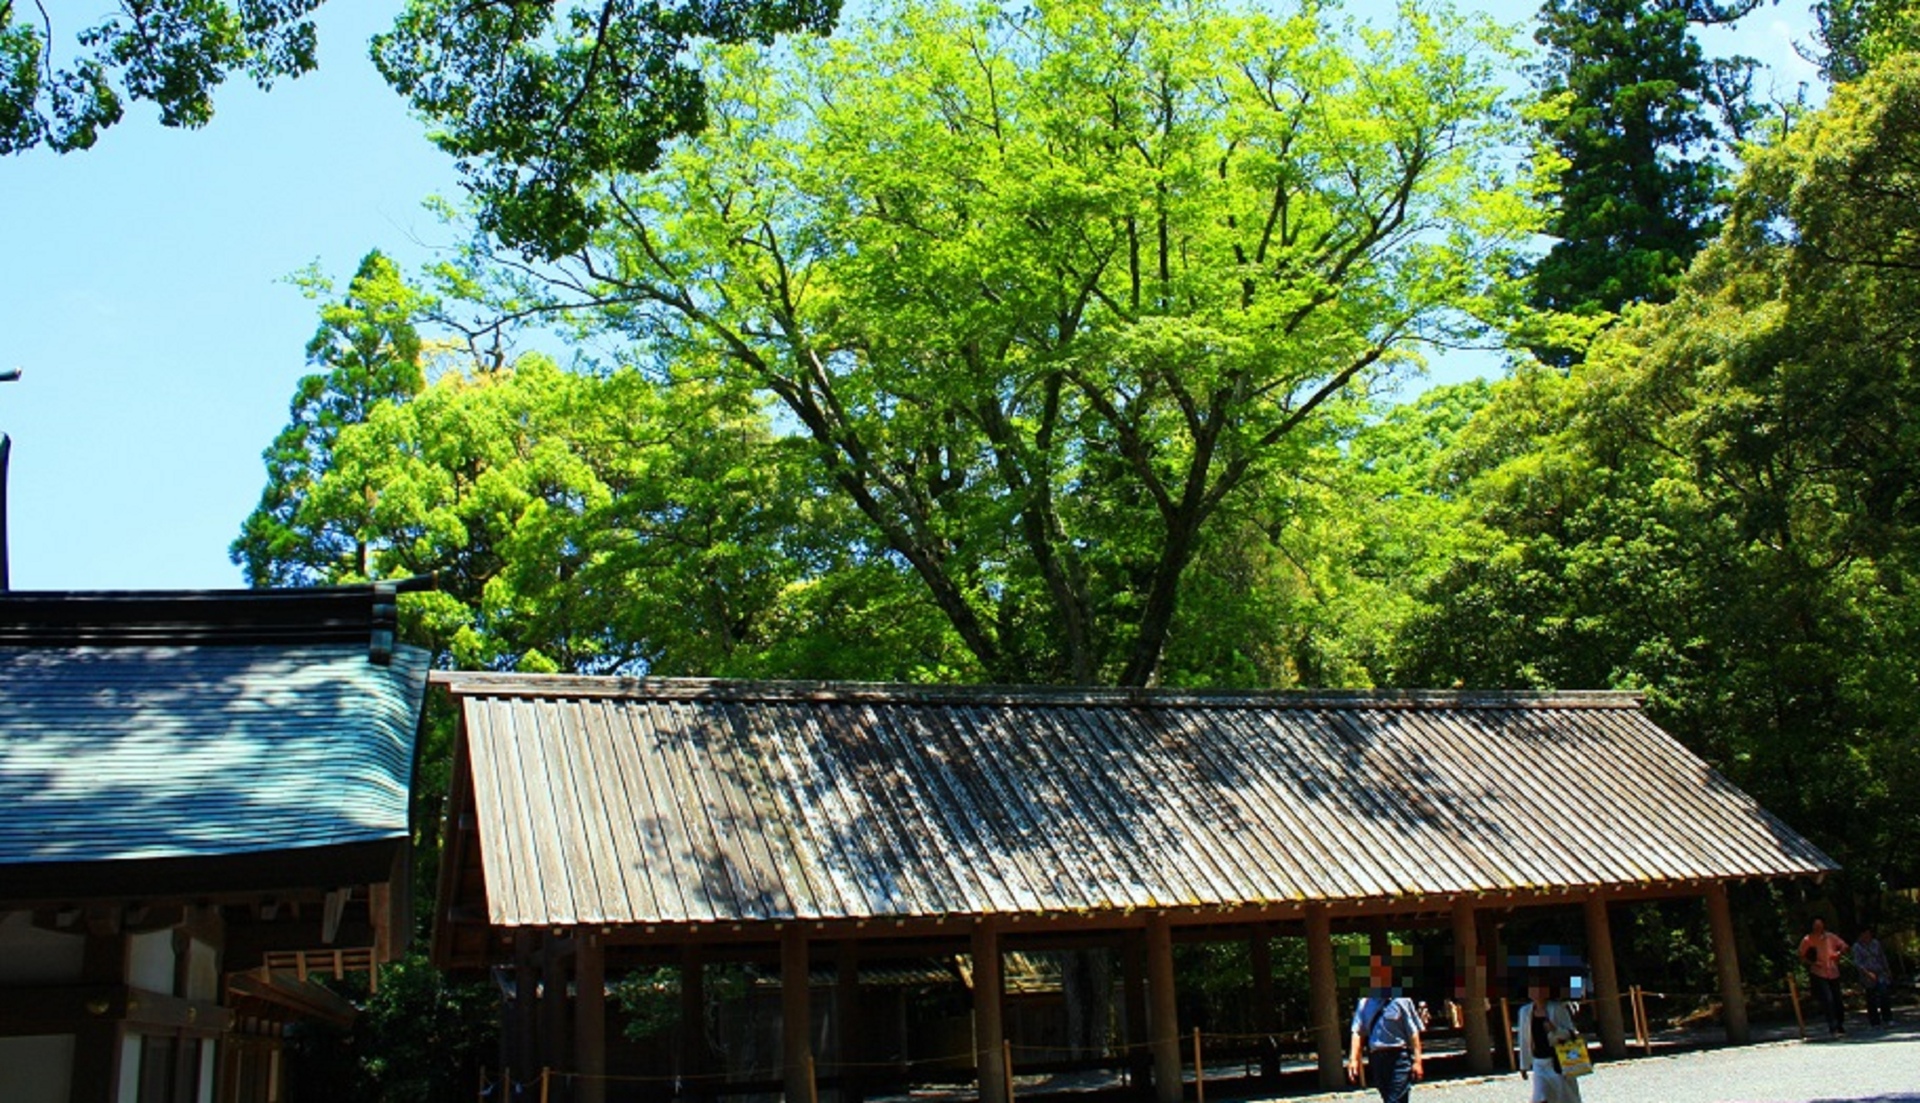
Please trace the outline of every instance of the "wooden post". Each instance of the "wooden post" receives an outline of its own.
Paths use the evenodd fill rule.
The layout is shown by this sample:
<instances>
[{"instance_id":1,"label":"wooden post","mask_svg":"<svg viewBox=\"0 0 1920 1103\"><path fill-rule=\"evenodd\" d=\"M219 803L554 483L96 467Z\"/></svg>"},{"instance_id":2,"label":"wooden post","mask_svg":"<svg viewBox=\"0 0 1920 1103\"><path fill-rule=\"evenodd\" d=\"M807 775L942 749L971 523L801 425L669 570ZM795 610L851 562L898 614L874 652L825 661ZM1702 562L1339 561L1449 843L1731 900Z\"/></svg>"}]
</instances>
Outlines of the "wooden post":
<instances>
[{"instance_id":1,"label":"wooden post","mask_svg":"<svg viewBox=\"0 0 1920 1103\"><path fill-rule=\"evenodd\" d=\"M1708 886L1705 897L1712 933L1714 950L1720 985L1725 1026L1729 1043L1739 1045L1749 1043L1750 1036L1736 943L1727 891L1725 883L1715 882Z\"/></svg>"},{"instance_id":2,"label":"wooden post","mask_svg":"<svg viewBox=\"0 0 1920 1103\"><path fill-rule=\"evenodd\" d=\"M1786 978L1791 1002L1795 1016L1800 1039L1804 1041L1806 1037L1806 1026L1796 981L1793 974L1789 973Z\"/></svg>"},{"instance_id":3,"label":"wooden post","mask_svg":"<svg viewBox=\"0 0 1920 1103\"><path fill-rule=\"evenodd\" d=\"M1193 1062L1195 1070L1195 1091L1196 1103L1205 1103L1205 1080L1201 1033L1200 1028L1196 1027L1192 1029L1192 1040Z\"/></svg>"},{"instance_id":4,"label":"wooden post","mask_svg":"<svg viewBox=\"0 0 1920 1103\"><path fill-rule=\"evenodd\" d=\"M1183 1095L1177 1025L1177 1002L1172 954L1171 925L1167 916L1161 914L1149 917L1146 927L1150 1046L1152 1052L1154 1090L1157 1103L1181 1103Z\"/></svg>"},{"instance_id":5,"label":"wooden post","mask_svg":"<svg viewBox=\"0 0 1920 1103\"><path fill-rule=\"evenodd\" d=\"M519 927L514 934L514 957L515 1003L511 1028L510 1061L504 1063L524 1068L536 1068L539 1063L536 1058L539 975L535 964L536 938L534 931Z\"/></svg>"},{"instance_id":6,"label":"wooden post","mask_svg":"<svg viewBox=\"0 0 1920 1103\"><path fill-rule=\"evenodd\" d=\"M1585 920L1590 960L1595 982L1595 997L1601 1042L1609 1059L1624 1055L1626 1046L1623 1009L1611 934L1607 901L1599 892L1588 894L1584 904Z\"/></svg>"},{"instance_id":7,"label":"wooden post","mask_svg":"<svg viewBox=\"0 0 1920 1103\"><path fill-rule=\"evenodd\" d=\"M973 1002L977 1087L980 1103L1011 1103L1006 1097L1009 1072L1005 1065L1007 1051L1003 1015L1003 976L1000 943L997 930L984 919L974 926L971 942L974 987Z\"/></svg>"},{"instance_id":8,"label":"wooden post","mask_svg":"<svg viewBox=\"0 0 1920 1103\"><path fill-rule=\"evenodd\" d=\"M684 1083L683 1094L696 1098L703 1098L705 1085L703 1079L706 1057L704 969L698 946L689 944L682 947L680 963L680 1025L678 1065Z\"/></svg>"},{"instance_id":9,"label":"wooden post","mask_svg":"<svg viewBox=\"0 0 1920 1103\"><path fill-rule=\"evenodd\" d=\"M582 928L576 931L574 1040L575 1046L575 1069L580 1078L573 1098L579 1103L604 1103L606 1096L606 1046L605 961L601 935L597 930Z\"/></svg>"},{"instance_id":10,"label":"wooden post","mask_svg":"<svg viewBox=\"0 0 1920 1103\"><path fill-rule=\"evenodd\" d=\"M1014 1103L1015 1097L1014 1067L1010 1040L1002 1039L1002 1066L1005 1072L1005 1089L1008 1103Z\"/></svg>"},{"instance_id":11,"label":"wooden post","mask_svg":"<svg viewBox=\"0 0 1920 1103\"><path fill-rule=\"evenodd\" d=\"M1456 967L1460 980L1456 996L1461 1011L1463 1036L1469 1072L1479 1074L1490 1073L1493 1067L1493 1054L1486 1013L1488 981L1486 965L1481 958L1475 911L1471 900L1463 898L1455 901L1452 908L1452 921Z\"/></svg>"},{"instance_id":12,"label":"wooden post","mask_svg":"<svg viewBox=\"0 0 1920 1103\"><path fill-rule=\"evenodd\" d=\"M804 1064L806 1088L806 1103L818 1103L818 1094L817 1071L815 1060L810 1050L804 1058Z\"/></svg>"},{"instance_id":13,"label":"wooden post","mask_svg":"<svg viewBox=\"0 0 1920 1103\"><path fill-rule=\"evenodd\" d=\"M69 1082L69 1099L75 1103L110 1103L119 1099L125 1032L120 1022L88 1022L76 1032ZM82 960L82 977L86 982L118 987L127 983L127 937L121 929L119 908L115 907L111 915L89 916Z\"/></svg>"},{"instance_id":14,"label":"wooden post","mask_svg":"<svg viewBox=\"0 0 1920 1103\"><path fill-rule=\"evenodd\" d=\"M1128 930L1123 937L1125 1014L1128 1070L1136 1094L1146 1096L1151 1076L1151 1059L1148 1041L1146 978L1147 974L1145 929Z\"/></svg>"},{"instance_id":15,"label":"wooden post","mask_svg":"<svg viewBox=\"0 0 1920 1103\"><path fill-rule=\"evenodd\" d=\"M1318 1061L1320 1087L1331 1090L1345 1086L1343 1042L1344 1032L1339 1018L1338 991L1333 958L1330 917L1325 906L1316 904L1306 908L1306 931L1310 996L1311 1024Z\"/></svg>"},{"instance_id":16,"label":"wooden post","mask_svg":"<svg viewBox=\"0 0 1920 1103\"><path fill-rule=\"evenodd\" d=\"M550 1103L550 1091L551 1069L543 1066L540 1074L539 1095L540 1103Z\"/></svg>"},{"instance_id":17,"label":"wooden post","mask_svg":"<svg viewBox=\"0 0 1920 1103\"><path fill-rule=\"evenodd\" d=\"M808 950L805 928L800 922L788 922L782 930L780 959L781 981L783 1091L785 1103L811 1103L810 1062L811 1007Z\"/></svg>"},{"instance_id":18,"label":"wooden post","mask_svg":"<svg viewBox=\"0 0 1920 1103\"><path fill-rule=\"evenodd\" d=\"M543 1068L572 1063L568 1042L568 963L561 938L550 933L542 936L542 979L540 1009L541 1031L541 1063Z\"/></svg>"},{"instance_id":19,"label":"wooden post","mask_svg":"<svg viewBox=\"0 0 1920 1103\"><path fill-rule=\"evenodd\" d=\"M1269 1089L1277 1084L1279 1073L1278 1053L1274 1041L1278 1028L1273 988L1272 945L1273 929L1262 925L1251 940L1251 955L1254 1029L1260 1036L1260 1082Z\"/></svg>"},{"instance_id":20,"label":"wooden post","mask_svg":"<svg viewBox=\"0 0 1920 1103\"><path fill-rule=\"evenodd\" d=\"M838 947L835 990L836 1034L841 1103L862 1103L864 1095L862 1066L865 1058L864 1029L862 1022L858 962L859 944L852 940L845 940Z\"/></svg>"}]
</instances>

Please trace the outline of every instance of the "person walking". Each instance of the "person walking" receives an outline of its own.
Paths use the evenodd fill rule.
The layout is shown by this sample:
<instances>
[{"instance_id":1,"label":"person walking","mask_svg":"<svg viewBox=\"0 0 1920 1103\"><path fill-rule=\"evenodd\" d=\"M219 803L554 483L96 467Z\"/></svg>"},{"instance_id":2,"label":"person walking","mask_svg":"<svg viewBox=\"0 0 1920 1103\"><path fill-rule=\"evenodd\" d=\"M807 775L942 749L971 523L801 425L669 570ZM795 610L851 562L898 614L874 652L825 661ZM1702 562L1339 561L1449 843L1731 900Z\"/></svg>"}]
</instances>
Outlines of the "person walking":
<instances>
[{"instance_id":1,"label":"person walking","mask_svg":"<svg viewBox=\"0 0 1920 1103\"><path fill-rule=\"evenodd\" d=\"M1875 938L1873 928L1869 926L1862 928L1851 948L1853 961L1860 974L1861 982L1864 990L1869 1023L1874 1026L1891 1025L1890 994L1891 978L1887 955L1881 943Z\"/></svg>"},{"instance_id":2,"label":"person walking","mask_svg":"<svg viewBox=\"0 0 1920 1103\"><path fill-rule=\"evenodd\" d=\"M1581 1103L1579 1080L1562 1074L1554 1055L1554 1044L1575 1034L1572 1003L1551 998L1553 986L1545 979L1535 979L1529 989L1529 1001L1519 1008L1514 1026L1520 1074L1530 1085L1529 1103Z\"/></svg>"},{"instance_id":3,"label":"person walking","mask_svg":"<svg viewBox=\"0 0 1920 1103\"><path fill-rule=\"evenodd\" d=\"M1822 919L1814 918L1809 932L1799 943L1799 954L1806 963L1811 983L1822 1005L1830 1035L1843 1035L1845 1011L1839 981L1840 958L1848 950L1848 944L1838 936L1828 931Z\"/></svg>"},{"instance_id":4,"label":"person walking","mask_svg":"<svg viewBox=\"0 0 1920 1103\"><path fill-rule=\"evenodd\" d=\"M1350 1027L1351 1043L1346 1069L1350 1081L1361 1080L1363 1050L1366 1057L1366 1074L1378 1091L1381 1103L1408 1103L1413 1082L1423 1078L1422 1021L1415 1003L1394 987L1391 963L1377 954L1369 960L1370 993L1359 1001Z\"/></svg>"}]
</instances>

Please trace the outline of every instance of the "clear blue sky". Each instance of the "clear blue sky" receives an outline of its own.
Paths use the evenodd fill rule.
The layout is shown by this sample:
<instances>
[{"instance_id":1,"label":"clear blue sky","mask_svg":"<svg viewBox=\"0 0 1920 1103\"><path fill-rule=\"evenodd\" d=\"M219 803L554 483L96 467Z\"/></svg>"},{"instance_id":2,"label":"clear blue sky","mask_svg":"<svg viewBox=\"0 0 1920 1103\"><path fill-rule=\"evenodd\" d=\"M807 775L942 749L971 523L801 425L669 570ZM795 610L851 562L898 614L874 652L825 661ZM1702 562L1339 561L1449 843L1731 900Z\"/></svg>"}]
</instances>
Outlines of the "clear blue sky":
<instances>
[{"instance_id":1,"label":"clear blue sky","mask_svg":"<svg viewBox=\"0 0 1920 1103\"><path fill-rule=\"evenodd\" d=\"M366 61L366 41L398 4L335 0L322 8L319 71L263 94L240 80L220 91L214 123L198 132L167 130L140 104L91 151L62 157L40 151L1 160L0 369L22 367L23 381L0 385L0 428L15 440L9 493L12 585L17 589L225 588L242 584L225 551L264 483L260 453L280 428L316 322L315 307L285 278L314 261L343 286L364 252L380 247L411 271L456 237L422 209L423 198L457 193L456 173ZM1814 77L1790 47L1810 23L1802 1L1790 0L1750 17L1730 49L1774 63L1783 88ZM1537 5L1506 0L1484 6L1502 20L1524 21ZM63 34L93 9L57 1L50 6ZM1391 5L1370 0L1350 5L1361 14L1383 11Z\"/></svg>"}]
</instances>

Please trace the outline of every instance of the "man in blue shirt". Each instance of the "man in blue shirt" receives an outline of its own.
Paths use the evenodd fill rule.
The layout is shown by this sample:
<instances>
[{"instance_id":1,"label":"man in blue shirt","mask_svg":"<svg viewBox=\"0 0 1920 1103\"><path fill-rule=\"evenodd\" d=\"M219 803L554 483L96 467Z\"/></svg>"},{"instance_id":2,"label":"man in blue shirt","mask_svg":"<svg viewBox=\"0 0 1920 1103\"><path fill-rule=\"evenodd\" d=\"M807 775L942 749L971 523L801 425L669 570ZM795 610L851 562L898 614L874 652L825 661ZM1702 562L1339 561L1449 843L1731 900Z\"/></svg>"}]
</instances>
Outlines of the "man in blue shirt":
<instances>
[{"instance_id":1,"label":"man in blue shirt","mask_svg":"<svg viewBox=\"0 0 1920 1103\"><path fill-rule=\"evenodd\" d=\"M1394 986L1390 961L1376 954L1369 960L1370 993L1359 1002L1350 1027L1351 1041L1347 1072L1350 1080L1360 1080L1363 1047L1367 1057L1366 1071L1384 1103L1408 1103L1413 1082L1424 1076L1421 1040L1422 1023L1415 1004Z\"/></svg>"}]
</instances>

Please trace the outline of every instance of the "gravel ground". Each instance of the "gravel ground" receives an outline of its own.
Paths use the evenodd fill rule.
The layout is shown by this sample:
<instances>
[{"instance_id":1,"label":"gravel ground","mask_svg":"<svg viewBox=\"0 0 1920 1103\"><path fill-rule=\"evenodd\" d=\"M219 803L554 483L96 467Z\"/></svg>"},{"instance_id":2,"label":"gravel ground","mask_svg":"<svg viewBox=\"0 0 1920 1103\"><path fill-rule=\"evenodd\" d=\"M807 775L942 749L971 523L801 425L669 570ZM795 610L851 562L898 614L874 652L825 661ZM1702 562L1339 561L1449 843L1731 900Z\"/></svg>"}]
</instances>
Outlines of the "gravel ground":
<instances>
[{"instance_id":1,"label":"gravel ground","mask_svg":"<svg viewBox=\"0 0 1920 1103\"><path fill-rule=\"evenodd\" d=\"M1744 1047L1713 1049L1603 1063L1582 1084L1583 1103L1920 1103L1920 1027L1906 1021L1892 1028L1874 1029L1858 1024L1843 1038L1763 1043ZM1412 1094L1414 1103L1526 1103L1529 1088L1515 1073L1499 1077L1453 1080L1417 1085ZM1378 1098L1371 1090L1289 1097L1289 1103L1370 1103Z\"/></svg>"}]
</instances>

